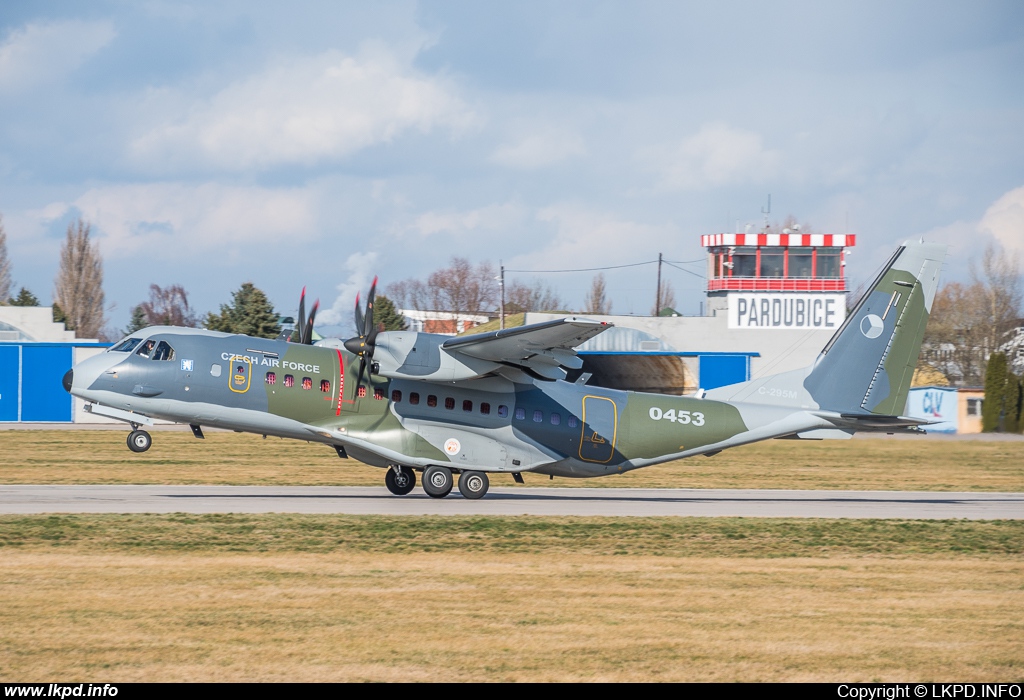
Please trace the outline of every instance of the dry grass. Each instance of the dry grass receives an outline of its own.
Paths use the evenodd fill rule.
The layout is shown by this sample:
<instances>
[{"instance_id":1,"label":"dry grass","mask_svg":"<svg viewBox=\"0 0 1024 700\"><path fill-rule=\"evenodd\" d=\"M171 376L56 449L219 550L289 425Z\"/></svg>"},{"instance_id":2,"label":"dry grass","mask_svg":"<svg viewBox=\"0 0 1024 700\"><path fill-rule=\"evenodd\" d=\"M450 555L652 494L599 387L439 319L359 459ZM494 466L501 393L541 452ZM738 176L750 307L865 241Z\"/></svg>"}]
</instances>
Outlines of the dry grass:
<instances>
[{"instance_id":1,"label":"dry grass","mask_svg":"<svg viewBox=\"0 0 1024 700\"><path fill-rule=\"evenodd\" d=\"M1023 562L969 558L888 560L853 558L743 559L517 554L384 554L345 551L331 554L231 554L145 555L8 551L0 562L4 605L0 609L0 677L24 681L451 681L487 680L542 681L816 681L1019 680L1024 675Z\"/></svg>"},{"instance_id":2,"label":"dry grass","mask_svg":"<svg viewBox=\"0 0 1024 700\"><path fill-rule=\"evenodd\" d=\"M949 490L1024 491L1024 442L951 441L922 438L918 439L862 439L822 442L770 441L726 451L711 458L698 457L600 479L555 479L525 474L528 486L747 488L887 490ZM231 433L210 433L203 442L185 432L155 432L152 450L140 455L128 451L121 432L76 430L38 431L0 431L0 483L49 483L381 485L382 471L351 460L339 460L332 449L322 445ZM494 477L493 485L512 485L511 477Z\"/></svg>"},{"instance_id":3,"label":"dry grass","mask_svg":"<svg viewBox=\"0 0 1024 700\"><path fill-rule=\"evenodd\" d=\"M571 681L832 681L1021 680L1024 672L1024 522L934 522L710 519L387 518L368 516L137 516L82 516L0 517L0 678L21 681L435 681L458 680Z\"/></svg>"}]
</instances>

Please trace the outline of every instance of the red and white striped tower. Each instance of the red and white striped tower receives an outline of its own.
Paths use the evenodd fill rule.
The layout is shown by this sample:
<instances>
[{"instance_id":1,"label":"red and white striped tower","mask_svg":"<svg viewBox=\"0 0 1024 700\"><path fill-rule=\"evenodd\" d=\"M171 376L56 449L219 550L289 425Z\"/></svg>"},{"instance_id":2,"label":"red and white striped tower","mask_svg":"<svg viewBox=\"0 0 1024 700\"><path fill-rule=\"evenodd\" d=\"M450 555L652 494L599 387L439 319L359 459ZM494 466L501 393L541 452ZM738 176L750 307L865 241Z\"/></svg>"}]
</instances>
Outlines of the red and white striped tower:
<instances>
[{"instance_id":1,"label":"red and white striped tower","mask_svg":"<svg viewBox=\"0 0 1024 700\"><path fill-rule=\"evenodd\" d=\"M846 249L856 245L856 236L852 234L824 234L791 232L777 233L762 232L702 235L702 245L708 249L708 296L719 296L731 291L752 292L845 292Z\"/></svg>"}]
</instances>

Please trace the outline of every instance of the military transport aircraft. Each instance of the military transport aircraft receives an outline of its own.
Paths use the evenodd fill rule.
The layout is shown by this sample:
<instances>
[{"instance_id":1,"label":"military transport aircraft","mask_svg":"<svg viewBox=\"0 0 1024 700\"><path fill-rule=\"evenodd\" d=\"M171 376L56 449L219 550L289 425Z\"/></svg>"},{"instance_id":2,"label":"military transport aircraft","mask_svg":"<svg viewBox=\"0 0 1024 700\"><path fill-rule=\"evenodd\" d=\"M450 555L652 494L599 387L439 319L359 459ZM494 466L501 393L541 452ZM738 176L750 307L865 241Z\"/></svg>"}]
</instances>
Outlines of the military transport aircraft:
<instances>
[{"instance_id":1,"label":"military transport aircraft","mask_svg":"<svg viewBox=\"0 0 1024 700\"><path fill-rule=\"evenodd\" d=\"M85 410L131 424L127 447L138 453L151 448L151 436L139 427L160 419L190 424L197 439L205 426L325 443L340 455L386 469L385 486L397 496L411 492L421 471L425 493L440 498L450 494L457 474L459 491L467 498L480 498L489 490L489 476L506 472L521 484L523 472L565 477L593 477L619 473L675 459L719 453L723 449L771 438L818 439L848 438L856 431L913 430L927 422L902 416L945 253L944 246L906 242L896 252L812 366L682 397L588 387L586 374L574 383L565 381L566 370L583 366L574 348L610 327L606 324L574 317L461 337L401 331L379 332L372 317L376 282L369 292L365 315L356 300L357 338L312 340L312 316L305 320L302 300L293 343L191 328L151 327L130 335L104 352L77 365L64 376L64 388L86 401Z\"/></svg>"}]
</instances>

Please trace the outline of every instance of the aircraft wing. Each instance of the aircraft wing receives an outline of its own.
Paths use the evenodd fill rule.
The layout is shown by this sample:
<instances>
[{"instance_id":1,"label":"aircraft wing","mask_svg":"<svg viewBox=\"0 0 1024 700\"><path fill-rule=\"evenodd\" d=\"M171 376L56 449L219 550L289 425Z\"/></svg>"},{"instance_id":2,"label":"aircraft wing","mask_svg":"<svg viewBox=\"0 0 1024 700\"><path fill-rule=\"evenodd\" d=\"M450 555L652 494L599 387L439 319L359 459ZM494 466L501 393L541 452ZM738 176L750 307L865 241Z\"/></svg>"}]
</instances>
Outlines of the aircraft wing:
<instances>
[{"instance_id":1,"label":"aircraft wing","mask_svg":"<svg viewBox=\"0 0 1024 700\"><path fill-rule=\"evenodd\" d=\"M578 369L584 364L574 351L576 347L609 328L610 324L571 317L524 326L454 338L444 342L441 347L448 352L496 362L524 367L546 377L557 378L564 376L559 367Z\"/></svg>"}]
</instances>

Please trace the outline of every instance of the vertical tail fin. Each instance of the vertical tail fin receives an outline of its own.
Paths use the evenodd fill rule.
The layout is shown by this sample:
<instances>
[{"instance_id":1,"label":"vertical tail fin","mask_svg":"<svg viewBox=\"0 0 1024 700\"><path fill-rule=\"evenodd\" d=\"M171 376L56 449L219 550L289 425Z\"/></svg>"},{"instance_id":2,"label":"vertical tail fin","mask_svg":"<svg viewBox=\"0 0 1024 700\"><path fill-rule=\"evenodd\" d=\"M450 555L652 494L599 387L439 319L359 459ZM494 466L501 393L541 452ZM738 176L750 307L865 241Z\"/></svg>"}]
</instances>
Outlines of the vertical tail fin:
<instances>
[{"instance_id":1,"label":"vertical tail fin","mask_svg":"<svg viewBox=\"0 0 1024 700\"><path fill-rule=\"evenodd\" d=\"M904 412L914 370L937 286L939 272L945 256L945 245L906 243L897 250L872 285L822 351L813 366L719 388L708 392L707 397L718 400L787 406L797 409L819 408L846 414L899 415Z\"/></svg>"},{"instance_id":2,"label":"vertical tail fin","mask_svg":"<svg viewBox=\"0 0 1024 700\"><path fill-rule=\"evenodd\" d=\"M824 349L804 382L804 386L819 407L847 413L869 413L883 415L899 415L904 411L915 366L937 286L939 273L946 253L946 246L933 244L907 243L900 247Z\"/></svg>"}]
</instances>

